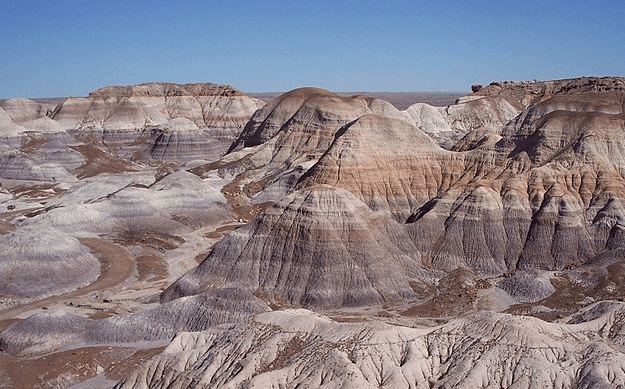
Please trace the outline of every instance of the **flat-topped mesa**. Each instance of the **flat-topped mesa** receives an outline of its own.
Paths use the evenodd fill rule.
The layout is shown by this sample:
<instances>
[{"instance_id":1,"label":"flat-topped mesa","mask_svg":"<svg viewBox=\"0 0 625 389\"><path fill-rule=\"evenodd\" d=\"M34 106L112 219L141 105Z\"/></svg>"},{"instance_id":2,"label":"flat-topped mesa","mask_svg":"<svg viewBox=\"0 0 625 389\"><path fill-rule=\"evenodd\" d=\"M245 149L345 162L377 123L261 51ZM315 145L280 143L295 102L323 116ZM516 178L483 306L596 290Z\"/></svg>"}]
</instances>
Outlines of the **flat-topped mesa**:
<instances>
[{"instance_id":1,"label":"flat-topped mesa","mask_svg":"<svg viewBox=\"0 0 625 389\"><path fill-rule=\"evenodd\" d=\"M535 80L529 81L495 81L475 92L472 96L487 96L500 93L511 94L520 92L527 93L544 97L550 97L556 94L560 94L588 92L595 92L618 91L625 92L625 77L578 77L558 80L540 81Z\"/></svg>"},{"instance_id":2,"label":"flat-topped mesa","mask_svg":"<svg viewBox=\"0 0 625 389\"><path fill-rule=\"evenodd\" d=\"M240 90L228 85L224 85L208 83L197 83L181 84L158 82L146 83L131 86L106 86L90 93L88 97L97 98L141 96L158 97L187 96L221 96L225 97L236 96L246 96Z\"/></svg>"},{"instance_id":3,"label":"flat-topped mesa","mask_svg":"<svg viewBox=\"0 0 625 389\"><path fill-rule=\"evenodd\" d=\"M90 93L88 97L67 98L57 108L52 117L68 129L101 129L107 131L129 131L162 126L170 120L181 117L191 120L200 128L213 129L241 129L249 119L253 112L264 104L262 101L249 97L236 89L226 85L202 84L190 84L180 85L168 83L150 83L133 86L108 86Z\"/></svg>"},{"instance_id":4,"label":"flat-topped mesa","mask_svg":"<svg viewBox=\"0 0 625 389\"><path fill-rule=\"evenodd\" d=\"M621 93L625 92L625 77L580 77L576 78L544 81L496 81L480 89L467 98L471 98L500 95L515 97L526 106L543 100L551 97L555 95L602 92L612 91Z\"/></svg>"},{"instance_id":5,"label":"flat-topped mesa","mask_svg":"<svg viewBox=\"0 0 625 389\"><path fill-rule=\"evenodd\" d=\"M252 98L229 85L201 84L146 83L134 86L108 86L90 93L88 97L67 98L59 105L51 117L79 139L100 138L121 157L136 160L160 159L186 161L196 159L215 160L225 153L228 147L248 121L254 112L265 103L260 100Z\"/></svg>"},{"instance_id":6,"label":"flat-topped mesa","mask_svg":"<svg viewBox=\"0 0 625 389\"><path fill-rule=\"evenodd\" d=\"M444 148L459 151L468 149L480 141L497 138L501 129L525 110L541 102L551 100L554 96L565 100L569 98L580 100L581 95L592 94L581 98L589 105L593 105L600 94L622 95L625 90L625 79L617 77L582 77L582 78L548 81L510 81L494 82L484 87L475 86L476 92L457 100L456 104L445 107L432 107L422 103L413 104L406 111L415 125L427 133ZM559 108L567 110L566 105Z\"/></svg>"},{"instance_id":7,"label":"flat-topped mesa","mask_svg":"<svg viewBox=\"0 0 625 389\"><path fill-rule=\"evenodd\" d=\"M0 107L0 137L3 141L0 157L0 177L5 178L44 181L74 181L77 175L81 177L105 171L116 171L121 167L129 167L135 163L164 160L185 161L200 159L213 161L221 157L252 115L264 102L247 96L229 85L199 84L147 83L134 86L109 86L94 91L87 97L67 97L53 108L50 102L42 103L20 98L3 101Z\"/></svg>"}]
</instances>

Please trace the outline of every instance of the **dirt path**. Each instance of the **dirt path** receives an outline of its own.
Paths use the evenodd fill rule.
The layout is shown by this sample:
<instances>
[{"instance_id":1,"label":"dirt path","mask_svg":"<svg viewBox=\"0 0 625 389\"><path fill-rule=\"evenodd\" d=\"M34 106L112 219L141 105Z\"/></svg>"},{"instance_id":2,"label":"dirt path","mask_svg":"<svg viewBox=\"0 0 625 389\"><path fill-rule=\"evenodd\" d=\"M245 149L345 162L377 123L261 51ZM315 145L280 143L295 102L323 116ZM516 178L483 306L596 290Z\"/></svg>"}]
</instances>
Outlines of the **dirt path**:
<instances>
[{"instance_id":1,"label":"dirt path","mask_svg":"<svg viewBox=\"0 0 625 389\"><path fill-rule=\"evenodd\" d=\"M80 238L80 242L91 249L101 263L101 273L99 278L92 283L86 286L64 294L52 296L30 303L9 308L0 312L0 321L4 320L13 319L17 316L27 311L48 306L95 291L110 288L126 280L132 273L134 266L134 262L132 257L127 250L116 244L96 238Z\"/></svg>"}]
</instances>

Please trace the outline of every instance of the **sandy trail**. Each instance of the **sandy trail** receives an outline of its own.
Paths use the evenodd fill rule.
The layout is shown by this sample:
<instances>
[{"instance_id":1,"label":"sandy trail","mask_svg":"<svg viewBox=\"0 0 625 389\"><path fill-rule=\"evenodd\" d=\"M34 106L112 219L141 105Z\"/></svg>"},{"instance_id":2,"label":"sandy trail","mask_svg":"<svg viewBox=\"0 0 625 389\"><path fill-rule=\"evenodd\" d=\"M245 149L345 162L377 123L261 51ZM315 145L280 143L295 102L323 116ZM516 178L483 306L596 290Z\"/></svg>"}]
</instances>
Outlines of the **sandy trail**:
<instances>
[{"instance_id":1,"label":"sandy trail","mask_svg":"<svg viewBox=\"0 0 625 389\"><path fill-rule=\"evenodd\" d=\"M80 238L80 242L91 249L100 261L101 265L101 273L97 280L86 286L64 294L52 296L40 300L25 304L16 306L0 311L0 321L4 320L13 319L19 315L34 309L42 308L51 305L92 292L109 288L121 283L127 279L131 274L134 268L134 262L132 257L128 251L119 245L96 238Z\"/></svg>"}]
</instances>

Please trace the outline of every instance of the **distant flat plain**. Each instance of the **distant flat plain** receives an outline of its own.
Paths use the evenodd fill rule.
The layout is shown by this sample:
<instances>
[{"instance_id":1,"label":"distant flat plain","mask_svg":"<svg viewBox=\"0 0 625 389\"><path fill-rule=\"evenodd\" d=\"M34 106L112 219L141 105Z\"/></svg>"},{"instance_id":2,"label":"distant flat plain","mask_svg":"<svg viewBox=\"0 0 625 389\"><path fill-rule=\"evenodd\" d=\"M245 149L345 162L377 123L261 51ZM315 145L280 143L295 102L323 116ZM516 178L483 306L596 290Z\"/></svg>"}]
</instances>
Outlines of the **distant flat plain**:
<instances>
[{"instance_id":1,"label":"distant flat plain","mask_svg":"<svg viewBox=\"0 0 625 389\"><path fill-rule=\"evenodd\" d=\"M457 99L470 93L471 92L446 92L429 91L427 92L334 92L340 95L344 96L363 95L380 99L387 101L394 105L398 110L403 110L415 103L426 103L433 106L446 106L454 104ZM250 92L246 92L247 95L266 101L268 101L282 94L284 92L264 92L260 93Z\"/></svg>"},{"instance_id":2,"label":"distant flat plain","mask_svg":"<svg viewBox=\"0 0 625 389\"><path fill-rule=\"evenodd\" d=\"M433 106L446 106L454 104L457 99L470 93L471 92L452 92L444 91L442 92L432 91L426 92L334 92L339 95L346 96L363 95L380 99L387 101L394 105L398 110L403 110L415 103L426 103ZM267 102L285 92L244 92L249 96L254 97ZM30 98L39 103L54 104L63 100L63 97L51 97L47 98ZM1 104L8 99L0 99Z\"/></svg>"}]
</instances>

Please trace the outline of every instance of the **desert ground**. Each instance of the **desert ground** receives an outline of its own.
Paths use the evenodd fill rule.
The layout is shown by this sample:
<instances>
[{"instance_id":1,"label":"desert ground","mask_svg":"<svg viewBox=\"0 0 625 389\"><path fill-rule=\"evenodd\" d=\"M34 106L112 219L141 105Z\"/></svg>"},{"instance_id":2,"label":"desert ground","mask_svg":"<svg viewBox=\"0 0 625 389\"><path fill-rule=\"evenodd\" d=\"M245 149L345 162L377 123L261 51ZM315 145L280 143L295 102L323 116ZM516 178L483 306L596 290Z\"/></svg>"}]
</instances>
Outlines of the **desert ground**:
<instances>
[{"instance_id":1,"label":"desert ground","mask_svg":"<svg viewBox=\"0 0 625 389\"><path fill-rule=\"evenodd\" d=\"M313 87L278 93L244 93L228 85L155 83L104 87L82 97L0 99L0 388L210 388L295 387L360 388L611 388L625 386L625 303L625 144L625 80L618 77L585 77L567 80L494 82L471 92L333 92Z\"/></svg>"}]
</instances>

